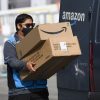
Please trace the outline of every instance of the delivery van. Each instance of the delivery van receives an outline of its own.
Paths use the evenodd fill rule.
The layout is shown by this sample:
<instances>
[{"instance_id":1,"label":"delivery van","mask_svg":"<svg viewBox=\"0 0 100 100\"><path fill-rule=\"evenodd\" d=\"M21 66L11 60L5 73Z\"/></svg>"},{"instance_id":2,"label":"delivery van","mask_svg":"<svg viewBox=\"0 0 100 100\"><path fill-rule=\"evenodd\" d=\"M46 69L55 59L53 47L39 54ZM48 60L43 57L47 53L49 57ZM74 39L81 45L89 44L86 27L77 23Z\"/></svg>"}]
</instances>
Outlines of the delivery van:
<instances>
[{"instance_id":1,"label":"delivery van","mask_svg":"<svg viewBox=\"0 0 100 100\"><path fill-rule=\"evenodd\" d=\"M75 35L78 37L80 45L82 55L77 58L71 63L70 62L69 66L62 70L57 74L57 78L58 96L58 100L100 100L100 53L99 55L100 49L100 0L61 0L60 5L60 11L59 22L63 22L68 21L72 24L71 25L74 35Z\"/></svg>"}]
</instances>

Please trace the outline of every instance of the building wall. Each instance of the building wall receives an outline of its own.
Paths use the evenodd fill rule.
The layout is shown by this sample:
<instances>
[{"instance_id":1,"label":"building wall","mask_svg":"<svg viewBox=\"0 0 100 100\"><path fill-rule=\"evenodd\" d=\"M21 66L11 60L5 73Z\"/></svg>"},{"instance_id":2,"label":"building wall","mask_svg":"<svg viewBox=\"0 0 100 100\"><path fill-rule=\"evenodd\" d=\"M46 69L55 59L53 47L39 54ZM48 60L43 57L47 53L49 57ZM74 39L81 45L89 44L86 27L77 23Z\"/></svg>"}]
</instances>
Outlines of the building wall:
<instances>
[{"instance_id":1,"label":"building wall","mask_svg":"<svg viewBox=\"0 0 100 100\"><path fill-rule=\"evenodd\" d=\"M30 7L30 4L31 0L9 0L8 6L9 4L9 9L20 8L26 7Z\"/></svg>"}]
</instances>

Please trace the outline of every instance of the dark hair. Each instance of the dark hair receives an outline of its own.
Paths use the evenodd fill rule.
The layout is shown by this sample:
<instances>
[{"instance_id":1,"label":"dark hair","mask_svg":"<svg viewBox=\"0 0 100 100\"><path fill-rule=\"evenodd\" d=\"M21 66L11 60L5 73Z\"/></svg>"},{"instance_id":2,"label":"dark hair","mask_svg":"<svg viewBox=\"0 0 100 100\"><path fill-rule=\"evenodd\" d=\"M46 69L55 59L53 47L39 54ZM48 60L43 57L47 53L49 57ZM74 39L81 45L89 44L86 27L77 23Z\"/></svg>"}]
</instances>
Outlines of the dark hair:
<instances>
[{"instance_id":1,"label":"dark hair","mask_svg":"<svg viewBox=\"0 0 100 100\"><path fill-rule=\"evenodd\" d=\"M22 23L27 19L31 19L33 23L33 19L30 15L26 14L21 14L17 16L15 22L16 31L17 29L18 31L17 24Z\"/></svg>"}]
</instances>

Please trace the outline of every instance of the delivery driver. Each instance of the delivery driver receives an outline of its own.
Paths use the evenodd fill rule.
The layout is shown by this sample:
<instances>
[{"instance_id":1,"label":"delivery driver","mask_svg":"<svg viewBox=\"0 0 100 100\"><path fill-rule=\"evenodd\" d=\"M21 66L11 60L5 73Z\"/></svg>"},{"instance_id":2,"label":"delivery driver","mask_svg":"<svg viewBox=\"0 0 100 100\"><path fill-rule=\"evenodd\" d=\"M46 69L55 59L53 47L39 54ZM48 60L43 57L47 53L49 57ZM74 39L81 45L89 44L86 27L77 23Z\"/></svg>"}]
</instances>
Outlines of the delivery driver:
<instances>
[{"instance_id":1,"label":"delivery driver","mask_svg":"<svg viewBox=\"0 0 100 100\"><path fill-rule=\"evenodd\" d=\"M17 58L15 46L17 42L24 38L30 31L34 26L33 20L31 16L27 14L22 14L18 15L15 21L16 31L16 33L14 35L10 36L8 40L5 42L4 47L4 59L5 63L7 66L7 73L9 93L8 96L9 94L8 100L49 100L48 97L47 80L36 80L24 81L20 79L19 73L22 69L26 67L29 71L35 71L34 68L34 64L35 66L34 62L28 61L30 62L24 62L20 60Z\"/></svg>"}]
</instances>

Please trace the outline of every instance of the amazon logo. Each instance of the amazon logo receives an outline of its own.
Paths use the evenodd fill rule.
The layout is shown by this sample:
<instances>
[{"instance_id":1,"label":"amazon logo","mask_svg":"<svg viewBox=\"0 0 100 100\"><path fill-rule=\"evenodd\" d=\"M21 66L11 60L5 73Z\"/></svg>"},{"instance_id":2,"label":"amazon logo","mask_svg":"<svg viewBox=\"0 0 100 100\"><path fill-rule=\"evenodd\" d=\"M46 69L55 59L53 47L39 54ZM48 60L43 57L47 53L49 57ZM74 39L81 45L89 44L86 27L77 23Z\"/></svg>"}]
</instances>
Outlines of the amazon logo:
<instances>
[{"instance_id":1,"label":"amazon logo","mask_svg":"<svg viewBox=\"0 0 100 100\"><path fill-rule=\"evenodd\" d=\"M54 32L50 32L40 29L42 32L49 34L58 34L62 32L66 32L67 30L67 28L66 27L62 27L61 30Z\"/></svg>"}]
</instances>

